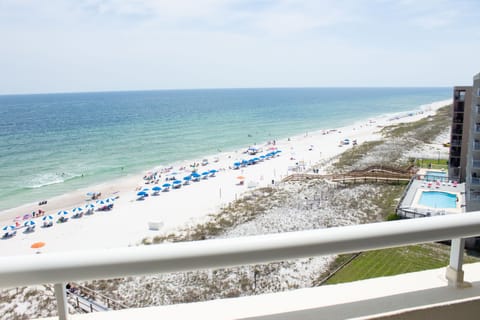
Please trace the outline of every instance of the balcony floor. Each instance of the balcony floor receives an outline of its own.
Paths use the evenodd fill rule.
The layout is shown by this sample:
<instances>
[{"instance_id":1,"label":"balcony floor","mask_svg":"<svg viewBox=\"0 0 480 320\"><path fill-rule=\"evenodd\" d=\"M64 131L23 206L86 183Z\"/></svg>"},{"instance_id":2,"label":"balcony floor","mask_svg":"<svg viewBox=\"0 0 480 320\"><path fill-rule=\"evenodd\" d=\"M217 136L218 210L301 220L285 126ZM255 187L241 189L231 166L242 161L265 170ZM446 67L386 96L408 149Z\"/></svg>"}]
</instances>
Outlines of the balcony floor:
<instances>
[{"instance_id":1,"label":"balcony floor","mask_svg":"<svg viewBox=\"0 0 480 320\"><path fill-rule=\"evenodd\" d=\"M161 319L206 319L210 320L221 319L342 319L355 318L384 318L383 314L389 314L386 318L395 318L395 314L421 309L425 312L432 312L436 310L438 314L445 314L444 319L449 319L450 315L441 309L445 305L459 304L462 310L467 310L462 304L473 304L476 309L480 308L480 303L474 299L480 297L480 263L464 265L465 280L473 285L468 288L458 289L447 286L444 268L366 280L342 284L295 290L287 292L186 304L135 309L78 315L71 315L70 319L80 320ZM472 319L476 319L476 315L472 313ZM466 319L460 315L458 319Z\"/></svg>"}]
</instances>

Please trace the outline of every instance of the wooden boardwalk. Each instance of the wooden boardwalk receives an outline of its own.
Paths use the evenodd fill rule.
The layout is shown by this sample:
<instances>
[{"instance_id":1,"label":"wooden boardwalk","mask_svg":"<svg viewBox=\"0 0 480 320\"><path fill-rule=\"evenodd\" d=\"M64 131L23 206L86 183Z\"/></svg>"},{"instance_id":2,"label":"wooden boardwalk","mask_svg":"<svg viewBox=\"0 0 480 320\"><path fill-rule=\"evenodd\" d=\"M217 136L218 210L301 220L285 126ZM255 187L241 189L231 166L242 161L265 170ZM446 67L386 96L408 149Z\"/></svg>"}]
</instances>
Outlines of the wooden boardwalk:
<instances>
[{"instance_id":1,"label":"wooden boardwalk","mask_svg":"<svg viewBox=\"0 0 480 320\"><path fill-rule=\"evenodd\" d=\"M72 289L67 289L67 294L69 298L69 302L78 310L84 313L99 312L105 311L114 310L128 309L129 307L117 301L103 295L95 291L88 288L72 282L70 285Z\"/></svg>"},{"instance_id":2,"label":"wooden boardwalk","mask_svg":"<svg viewBox=\"0 0 480 320\"><path fill-rule=\"evenodd\" d=\"M407 182L411 180L415 173L410 169L412 168L403 169L381 166L372 166L362 170L354 170L344 174L336 174L324 175L312 173L307 173L293 174L286 177L281 181L299 181L312 180L316 179L339 183L396 183Z\"/></svg>"}]
</instances>

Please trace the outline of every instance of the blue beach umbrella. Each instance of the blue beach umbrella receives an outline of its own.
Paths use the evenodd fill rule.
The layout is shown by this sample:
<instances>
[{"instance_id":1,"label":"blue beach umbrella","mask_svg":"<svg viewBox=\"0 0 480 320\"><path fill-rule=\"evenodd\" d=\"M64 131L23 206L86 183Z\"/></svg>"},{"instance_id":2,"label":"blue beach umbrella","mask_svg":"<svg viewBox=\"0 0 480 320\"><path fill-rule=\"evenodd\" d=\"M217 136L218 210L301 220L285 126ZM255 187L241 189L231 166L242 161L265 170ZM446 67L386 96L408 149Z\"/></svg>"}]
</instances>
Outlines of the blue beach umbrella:
<instances>
[{"instance_id":1,"label":"blue beach umbrella","mask_svg":"<svg viewBox=\"0 0 480 320\"><path fill-rule=\"evenodd\" d=\"M162 186L162 187L167 188L171 187L171 184L169 183L164 183Z\"/></svg>"},{"instance_id":2,"label":"blue beach umbrella","mask_svg":"<svg viewBox=\"0 0 480 320\"><path fill-rule=\"evenodd\" d=\"M95 209L96 206L92 203L89 203L85 205L85 209L89 210L94 209Z\"/></svg>"},{"instance_id":3,"label":"blue beach umbrella","mask_svg":"<svg viewBox=\"0 0 480 320\"><path fill-rule=\"evenodd\" d=\"M43 217L42 216L42 221L47 222L53 222L54 218L52 215L47 215Z\"/></svg>"},{"instance_id":4,"label":"blue beach umbrella","mask_svg":"<svg viewBox=\"0 0 480 320\"><path fill-rule=\"evenodd\" d=\"M6 225L8 226L4 226L2 229L3 232L11 232L15 231L16 227L13 225Z\"/></svg>"},{"instance_id":5,"label":"blue beach umbrella","mask_svg":"<svg viewBox=\"0 0 480 320\"><path fill-rule=\"evenodd\" d=\"M69 215L71 213L67 210L59 210L61 211L57 212L57 215L65 217Z\"/></svg>"},{"instance_id":6,"label":"blue beach umbrella","mask_svg":"<svg viewBox=\"0 0 480 320\"><path fill-rule=\"evenodd\" d=\"M219 171L215 169L213 169L208 172L210 173L216 173Z\"/></svg>"},{"instance_id":7,"label":"blue beach umbrella","mask_svg":"<svg viewBox=\"0 0 480 320\"><path fill-rule=\"evenodd\" d=\"M137 193L137 196L144 197L149 195L145 192L143 191L142 191L141 191Z\"/></svg>"},{"instance_id":8,"label":"blue beach umbrella","mask_svg":"<svg viewBox=\"0 0 480 320\"><path fill-rule=\"evenodd\" d=\"M194 181L198 181L200 179L201 175L196 172L195 172L191 174L193 182Z\"/></svg>"},{"instance_id":9,"label":"blue beach umbrella","mask_svg":"<svg viewBox=\"0 0 480 320\"><path fill-rule=\"evenodd\" d=\"M33 220L29 220L25 222L24 225L26 227L31 227L36 225L36 222Z\"/></svg>"},{"instance_id":10,"label":"blue beach umbrella","mask_svg":"<svg viewBox=\"0 0 480 320\"><path fill-rule=\"evenodd\" d=\"M182 178L184 179L182 180L189 181L190 181L192 177L190 176L186 176Z\"/></svg>"},{"instance_id":11,"label":"blue beach umbrella","mask_svg":"<svg viewBox=\"0 0 480 320\"><path fill-rule=\"evenodd\" d=\"M46 227L53 225L54 221L54 217L51 215L47 215L43 217L42 216L43 226Z\"/></svg>"},{"instance_id":12,"label":"blue beach umbrella","mask_svg":"<svg viewBox=\"0 0 480 320\"><path fill-rule=\"evenodd\" d=\"M177 180L173 181L173 184L181 184L181 181L180 180Z\"/></svg>"},{"instance_id":13,"label":"blue beach umbrella","mask_svg":"<svg viewBox=\"0 0 480 320\"><path fill-rule=\"evenodd\" d=\"M161 191L161 187L159 186L154 186L152 189L152 191L159 192L157 191Z\"/></svg>"},{"instance_id":14,"label":"blue beach umbrella","mask_svg":"<svg viewBox=\"0 0 480 320\"><path fill-rule=\"evenodd\" d=\"M75 207L77 208L73 208L72 211L72 212L76 214L79 213L83 212L83 208L79 207Z\"/></svg>"}]
</instances>

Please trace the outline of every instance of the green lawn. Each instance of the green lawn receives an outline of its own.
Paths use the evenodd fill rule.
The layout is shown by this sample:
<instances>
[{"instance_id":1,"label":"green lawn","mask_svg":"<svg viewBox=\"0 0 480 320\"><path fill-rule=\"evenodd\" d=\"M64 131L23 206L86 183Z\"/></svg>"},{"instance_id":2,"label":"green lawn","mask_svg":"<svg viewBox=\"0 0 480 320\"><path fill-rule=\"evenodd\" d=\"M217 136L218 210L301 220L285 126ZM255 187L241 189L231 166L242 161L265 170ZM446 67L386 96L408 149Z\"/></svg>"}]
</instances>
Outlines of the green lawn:
<instances>
[{"instance_id":1,"label":"green lawn","mask_svg":"<svg viewBox=\"0 0 480 320\"><path fill-rule=\"evenodd\" d=\"M416 159L416 161L415 165L418 167L423 168L442 169L448 169L448 160L444 159Z\"/></svg>"},{"instance_id":2,"label":"green lawn","mask_svg":"<svg viewBox=\"0 0 480 320\"><path fill-rule=\"evenodd\" d=\"M450 248L449 246L438 244L423 244L418 245L365 252L361 254L327 281L326 284L331 284L347 282L377 277L393 275L430 269L445 267L448 265ZM472 256L465 256L465 263L478 262L480 259Z\"/></svg>"}]
</instances>

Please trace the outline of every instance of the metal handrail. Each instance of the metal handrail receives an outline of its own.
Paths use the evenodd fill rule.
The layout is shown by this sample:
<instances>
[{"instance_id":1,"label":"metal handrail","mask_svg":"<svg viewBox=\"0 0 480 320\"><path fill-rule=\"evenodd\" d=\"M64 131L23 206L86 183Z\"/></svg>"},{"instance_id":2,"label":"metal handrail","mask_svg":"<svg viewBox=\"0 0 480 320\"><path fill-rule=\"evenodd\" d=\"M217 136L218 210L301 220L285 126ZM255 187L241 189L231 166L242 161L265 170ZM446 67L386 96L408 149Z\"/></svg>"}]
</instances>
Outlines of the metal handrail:
<instances>
[{"instance_id":1,"label":"metal handrail","mask_svg":"<svg viewBox=\"0 0 480 320\"><path fill-rule=\"evenodd\" d=\"M295 232L236 238L210 240L99 250L56 253L48 253L32 255L0 257L0 287L5 288L17 286L54 283L59 307L59 319L67 319L65 292L65 283L71 281L114 278L118 277L195 270L209 268L218 268L332 254L348 253L422 243L476 236L480 234L480 212L471 212L426 218L395 221ZM461 273L463 245L454 245L456 252L452 248L450 268Z\"/></svg>"}]
</instances>

